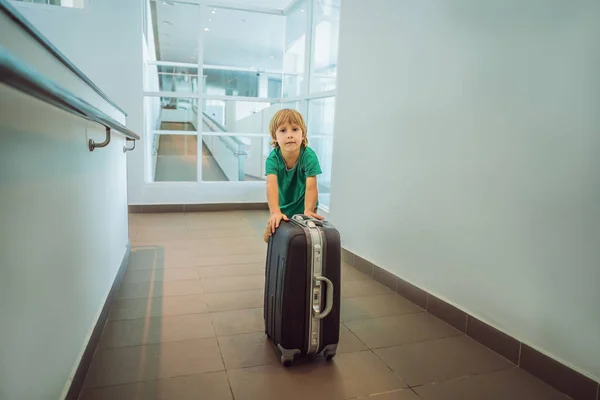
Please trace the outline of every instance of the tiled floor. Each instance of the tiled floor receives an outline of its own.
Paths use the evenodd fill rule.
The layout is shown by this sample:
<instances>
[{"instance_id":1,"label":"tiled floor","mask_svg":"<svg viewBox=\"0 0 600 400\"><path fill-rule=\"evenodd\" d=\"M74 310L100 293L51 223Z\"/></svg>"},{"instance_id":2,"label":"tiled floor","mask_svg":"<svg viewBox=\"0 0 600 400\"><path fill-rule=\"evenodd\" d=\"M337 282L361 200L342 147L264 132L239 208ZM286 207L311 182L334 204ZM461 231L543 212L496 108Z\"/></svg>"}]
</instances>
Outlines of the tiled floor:
<instances>
[{"instance_id":1,"label":"tiled floor","mask_svg":"<svg viewBox=\"0 0 600 400\"><path fill-rule=\"evenodd\" d=\"M264 334L262 305L263 301L265 245L262 238L267 215L263 212L230 212L224 213L168 214L133 214L130 218L132 258L88 374L82 399L119 399L296 400L315 399L430 400L519 400L547 400L567 398L494 353L348 265L343 265L341 341L338 354L332 363L318 360L296 362L290 369L283 368Z\"/></svg>"}]
</instances>

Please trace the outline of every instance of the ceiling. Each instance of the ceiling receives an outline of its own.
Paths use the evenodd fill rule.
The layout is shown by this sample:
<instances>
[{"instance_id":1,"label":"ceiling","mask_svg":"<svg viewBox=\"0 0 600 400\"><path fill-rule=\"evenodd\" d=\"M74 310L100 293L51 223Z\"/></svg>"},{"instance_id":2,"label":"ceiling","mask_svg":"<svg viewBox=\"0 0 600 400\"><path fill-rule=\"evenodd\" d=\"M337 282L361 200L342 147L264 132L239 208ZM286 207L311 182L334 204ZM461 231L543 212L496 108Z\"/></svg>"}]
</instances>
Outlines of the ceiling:
<instances>
[{"instance_id":1,"label":"ceiling","mask_svg":"<svg viewBox=\"0 0 600 400\"><path fill-rule=\"evenodd\" d=\"M239 5L247 7L257 7L274 9L278 9L282 10L289 6L294 0L211 0L211 3L219 4L224 3L222 4L235 5Z\"/></svg>"},{"instance_id":2,"label":"ceiling","mask_svg":"<svg viewBox=\"0 0 600 400\"><path fill-rule=\"evenodd\" d=\"M305 31L304 7L301 3L296 6L295 11L287 16L202 6L191 4L195 0L184 0L188 3L165 0L150 0L152 18L159 60L189 63L198 63L199 35L201 30L203 37L203 64L220 65L265 70L281 71L283 62L284 45L291 46ZM294 0L210 0L214 3L235 4L242 6L284 9L291 4ZM337 8L339 13L340 0L315 0L315 7L330 7Z\"/></svg>"},{"instance_id":3,"label":"ceiling","mask_svg":"<svg viewBox=\"0 0 600 400\"><path fill-rule=\"evenodd\" d=\"M151 1L151 8L154 30L158 40L157 46L159 54L159 60L192 63L198 63L199 28L203 30L204 42L204 64L214 64L240 67L281 70L285 30L285 17L270 14L215 8L202 7L203 13L200 19L199 6L168 1ZM285 7L292 1L288 0L226 0L228 4L236 3L247 6L252 5L264 7Z\"/></svg>"}]
</instances>

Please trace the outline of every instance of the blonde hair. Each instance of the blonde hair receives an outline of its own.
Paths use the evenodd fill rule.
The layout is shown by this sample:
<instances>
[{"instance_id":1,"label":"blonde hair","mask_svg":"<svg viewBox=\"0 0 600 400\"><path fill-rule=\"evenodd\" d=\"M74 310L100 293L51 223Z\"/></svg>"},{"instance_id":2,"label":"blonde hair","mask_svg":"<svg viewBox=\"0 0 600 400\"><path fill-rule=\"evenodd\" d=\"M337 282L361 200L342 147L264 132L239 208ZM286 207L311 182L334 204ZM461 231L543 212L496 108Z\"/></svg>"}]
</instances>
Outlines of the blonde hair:
<instances>
[{"instance_id":1,"label":"blonde hair","mask_svg":"<svg viewBox=\"0 0 600 400\"><path fill-rule=\"evenodd\" d=\"M276 133L279 127L285 123L294 124L300 127L303 133L302 147L307 147L308 143L306 125L302 116L298 111L291 109L282 109L275 113L275 114L271 120L269 128L272 140L270 144L274 147L279 147L276 138Z\"/></svg>"}]
</instances>

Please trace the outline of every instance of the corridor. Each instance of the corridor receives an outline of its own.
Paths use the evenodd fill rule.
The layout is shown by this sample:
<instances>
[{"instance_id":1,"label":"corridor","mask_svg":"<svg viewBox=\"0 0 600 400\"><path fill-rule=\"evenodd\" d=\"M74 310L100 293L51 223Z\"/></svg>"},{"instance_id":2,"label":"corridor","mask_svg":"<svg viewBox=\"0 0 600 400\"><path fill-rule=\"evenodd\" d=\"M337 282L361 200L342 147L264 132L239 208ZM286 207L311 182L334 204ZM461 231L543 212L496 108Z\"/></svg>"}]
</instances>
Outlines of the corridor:
<instances>
[{"instance_id":1,"label":"corridor","mask_svg":"<svg viewBox=\"0 0 600 400\"><path fill-rule=\"evenodd\" d=\"M329 364L323 360L297 361L289 370L283 367L264 334L262 305L263 301L265 244L262 240L267 212L216 212L212 213L130 214L131 260L87 376L81 399L110 399L303 400L371 399L376 400L476 400L548 400L568 398L397 294L347 264L342 265L342 327L338 356Z\"/></svg>"}]
</instances>

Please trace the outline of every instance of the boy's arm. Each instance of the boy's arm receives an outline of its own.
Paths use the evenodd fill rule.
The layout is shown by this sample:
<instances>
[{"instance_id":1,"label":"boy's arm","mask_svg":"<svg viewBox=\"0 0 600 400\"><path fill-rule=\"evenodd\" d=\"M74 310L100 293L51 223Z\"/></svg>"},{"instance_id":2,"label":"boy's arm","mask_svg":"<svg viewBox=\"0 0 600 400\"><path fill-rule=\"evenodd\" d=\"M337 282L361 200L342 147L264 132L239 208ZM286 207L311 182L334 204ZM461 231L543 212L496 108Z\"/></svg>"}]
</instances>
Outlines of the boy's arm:
<instances>
[{"instance_id":1,"label":"boy's arm","mask_svg":"<svg viewBox=\"0 0 600 400\"><path fill-rule=\"evenodd\" d=\"M267 174L267 198L270 212L269 225L269 229L272 235L279 226L281 220L288 221L288 217L282 214L279 205L278 183L277 179L277 175L271 174Z\"/></svg>"},{"instance_id":2,"label":"boy's arm","mask_svg":"<svg viewBox=\"0 0 600 400\"><path fill-rule=\"evenodd\" d=\"M322 220L325 218L316 214L315 209L317 205L318 199L317 176L322 173L319 161L317 156L311 148L304 152L306 158L305 163L306 168L305 172L307 177L306 179L305 208L304 214L317 219Z\"/></svg>"},{"instance_id":3,"label":"boy's arm","mask_svg":"<svg viewBox=\"0 0 600 400\"><path fill-rule=\"evenodd\" d=\"M267 198L269 209L271 214L276 214L281 212L279 205L278 183L276 174L269 174L266 179L267 183Z\"/></svg>"},{"instance_id":4,"label":"boy's arm","mask_svg":"<svg viewBox=\"0 0 600 400\"><path fill-rule=\"evenodd\" d=\"M318 192L317 185L316 176L310 176L312 177L307 177L306 182L305 205L305 211L314 211L316 207L318 198Z\"/></svg>"},{"instance_id":5,"label":"boy's arm","mask_svg":"<svg viewBox=\"0 0 600 400\"><path fill-rule=\"evenodd\" d=\"M304 214L311 217L322 220L324 218L316 213L315 210L317 205L318 195L317 180L316 176L307 177L306 183L305 204L305 209Z\"/></svg>"}]
</instances>

